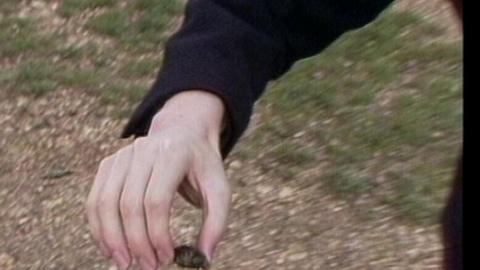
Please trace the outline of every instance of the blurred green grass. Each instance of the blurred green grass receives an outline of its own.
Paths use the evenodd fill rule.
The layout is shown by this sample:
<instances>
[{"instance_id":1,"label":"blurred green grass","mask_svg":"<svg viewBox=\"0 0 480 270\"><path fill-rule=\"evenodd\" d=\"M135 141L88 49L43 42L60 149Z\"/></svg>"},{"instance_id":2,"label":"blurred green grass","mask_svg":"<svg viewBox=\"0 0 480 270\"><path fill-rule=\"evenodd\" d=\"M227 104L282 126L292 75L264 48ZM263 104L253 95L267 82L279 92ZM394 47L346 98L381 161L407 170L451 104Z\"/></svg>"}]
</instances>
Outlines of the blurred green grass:
<instances>
[{"instance_id":1,"label":"blurred green grass","mask_svg":"<svg viewBox=\"0 0 480 270\"><path fill-rule=\"evenodd\" d=\"M279 154L261 146L281 144L293 138L296 132L305 131L305 137L314 138L313 150L325 146L329 165L320 180L341 199L353 202L365 194L380 203L389 205L398 217L415 223L428 224L437 222L450 182L462 135L462 48L460 43L441 43L428 41L442 36L442 29L415 14L404 12L400 13L389 10L381 15L374 23L362 29L346 34L320 55L297 63L291 71L271 86L259 107L269 107L262 117L264 122L246 145L246 155L255 156L255 149L267 151L267 159L272 159ZM278 170L290 171L293 165L310 169L323 160L304 165L303 158L296 160L297 154L291 150L290 159L281 158Z\"/></svg>"},{"instance_id":2,"label":"blurred green grass","mask_svg":"<svg viewBox=\"0 0 480 270\"><path fill-rule=\"evenodd\" d=\"M64 0L61 5L59 9L59 13L63 16L66 17L70 17L83 11L90 9L98 8L103 7L110 7L114 6L117 1L115 0Z\"/></svg>"},{"instance_id":3,"label":"blurred green grass","mask_svg":"<svg viewBox=\"0 0 480 270\"><path fill-rule=\"evenodd\" d=\"M87 28L98 34L114 38L121 44L123 48L135 52L144 53L158 48L158 45L165 41L166 37L164 33L169 27L173 17L180 12L182 6L179 1L157 1L143 0L130 3L125 7L114 7L90 19L86 24Z\"/></svg>"},{"instance_id":4,"label":"blurred green grass","mask_svg":"<svg viewBox=\"0 0 480 270\"><path fill-rule=\"evenodd\" d=\"M273 161L277 164L273 174L287 181L302 181L301 171L315 169L320 162L329 162L319 180L342 201L354 202L366 195L377 203L388 205L395 216L417 224L435 223L445 198L462 134L462 71L463 51L460 43L438 42L445 30L415 13L387 10L373 23L364 28L346 34L321 54L299 62L282 78L272 83L258 105L257 110L262 116L262 121L257 128L234 153L236 159L253 159L267 171ZM0 31L0 57L4 59L16 59L23 56L19 63L0 69L0 84L12 95L28 95L39 96L65 88L75 88L99 97L100 102L120 107L115 117L127 117L134 106L147 91L161 63L161 51L166 38L178 21L183 5L181 1L152 1L69 0L62 2L57 12L58 16L74 22L80 14L96 11L85 23L76 25L89 34L88 42L78 44L65 42L69 34L57 32L43 33L36 18L19 18L14 15L15 4L1 4ZM299 132L304 132L300 138L294 136ZM106 45L98 40L112 41ZM319 148L326 152L319 156Z\"/></svg>"}]
</instances>

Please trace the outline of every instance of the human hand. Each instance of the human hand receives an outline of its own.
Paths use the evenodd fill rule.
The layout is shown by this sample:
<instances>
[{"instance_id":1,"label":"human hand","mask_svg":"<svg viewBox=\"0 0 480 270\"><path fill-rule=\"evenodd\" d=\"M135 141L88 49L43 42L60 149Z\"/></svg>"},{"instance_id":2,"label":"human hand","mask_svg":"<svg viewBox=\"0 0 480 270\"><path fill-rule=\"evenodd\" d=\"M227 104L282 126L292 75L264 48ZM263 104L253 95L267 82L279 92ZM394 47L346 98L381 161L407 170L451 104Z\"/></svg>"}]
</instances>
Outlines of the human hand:
<instances>
[{"instance_id":1,"label":"human hand","mask_svg":"<svg viewBox=\"0 0 480 270\"><path fill-rule=\"evenodd\" d=\"M101 162L86 203L87 215L92 236L106 257L112 257L121 269L127 269L134 256L144 270L161 269L173 261L174 251L174 244L169 231L169 214L174 195L177 190L189 202L203 209L203 223L198 240L198 248L211 260L225 230L231 197L231 188L225 174L219 147L220 130L224 109L222 101L215 95L201 91L188 91L180 93L169 99L162 109L153 119L149 133L146 137L137 138L133 143L121 149Z\"/></svg>"}]
</instances>

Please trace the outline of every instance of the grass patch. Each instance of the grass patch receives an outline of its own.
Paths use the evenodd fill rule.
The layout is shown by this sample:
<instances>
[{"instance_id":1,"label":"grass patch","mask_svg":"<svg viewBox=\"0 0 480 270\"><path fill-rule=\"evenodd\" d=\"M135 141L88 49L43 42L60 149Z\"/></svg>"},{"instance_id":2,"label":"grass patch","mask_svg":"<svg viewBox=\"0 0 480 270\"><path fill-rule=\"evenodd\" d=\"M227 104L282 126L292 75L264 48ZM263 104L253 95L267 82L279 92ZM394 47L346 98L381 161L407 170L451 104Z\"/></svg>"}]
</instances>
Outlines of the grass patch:
<instances>
[{"instance_id":1,"label":"grass patch","mask_svg":"<svg viewBox=\"0 0 480 270\"><path fill-rule=\"evenodd\" d=\"M265 142L275 145L284 142L286 151L274 152L258 162L287 161L292 165L301 154L296 151L313 151L303 146L291 146L292 135L301 130L306 132L306 137L315 138L315 147L326 146L329 161L336 166L328 166L322 179L331 190L347 201L351 201L366 193L379 203L387 203L402 218L419 223L437 222L438 213L441 208L454 164L462 134L462 44L433 43L428 41L439 37L443 33L442 29L411 13L388 10L369 26L346 34L319 55L299 62L284 76L270 87L260 103L260 108L269 107L262 115L268 122L256 131L250 141L257 146L248 147L249 151L265 151ZM380 172L391 171L401 167L402 175L387 174L383 184L374 184ZM315 164L316 159L314 155L311 163Z\"/></svg>"},{"instance_id":2,"label":"grass patch","mask_svg":"<svg viewBox=\"0 0 480 270\"><path fill-rule=\"evenodd\" d=\"M172 19L179 14L184 4L179 1L151 1L136 1L127 5L125 8L114 8L107 11L103 14L94 17L87 23L87 27L91 30L99 34L108 36L117 40L122 46L126 50L138 52L146 52L156 50L162 45L166 38L163 33L167 30Z\"/></svg>"},{"instance_id":3,"label":"grass patch","mask_svg":"<svg viewBox=\"0 0 480 270\"><path fill-rule=\"evenodd\" d=\"M96 67L104 67L101 65L97 65L96 62L109 62L105 59L107 55L111 60L111 55L115 52L105 52L101 51L101 46L91 41L88 41L87 43L80 45L74 44L62 45L56 47L54 52L55 56L59 58L59 62L64 63L68 63L77 64L83 61L88 60L94 62ZM59 40L63 40L60 37Z\"/></svg>"},{"instance_id":4,"label":"grass patch","mask_svg":"<svg viewBox=\"0 0 480 270\"><path fill-rule=\"evenodd\" d=\"M11 91L26 95L40 96L49 92L56 90L61 87L68 88L76 88L93 93L97 92L108 76L100 70L86 69L81 69L68 66L55 64L44 61L30 61L24 63L14 70L9 70L8 72L0 73L0 81L5 83Z\"/></svg>"},{"instance_id":5,"label":"grass patch","mask_svg":"<svg viewBox=\"0 0 480 270\"><path fill-rule=\"evenodd\" d=\"M83 89L84 91L88 91L92 92L99 88L102 83L104 83L107 77L106 72L102 71L103 70L85 69L67 68L61 70L57 75L57 79L63 86Z\"/></svg>"},{"instance_id":6,"label":"grass patch","mask_svg":"<svg viewBox=\"0 0 480 270\"><path fill-rule=\"evenodd\" d=\"M120 104L122 103L131 104L139 102L144 95L145 95L148 90L148 88L142 85L138 85L134 84L130 85L121 85L113 84L105 87L101 90L101 100L106 104Z\"/></svg>"},{"instance_id":7,"label":"grass patch","mask_svg":"<svg viewBox=\"0 0 480 270\"><path fill-rule=\"evenodd\" d=\"M315 156L313 152L305 148L300 145L291 143L283 143L274 149L273 154L277 159L279 161L284 165L289 166L297 166L302 167L309 164L315 160Z\"/></svg>"},{"instance_id":8,"label":"grass patch","mask_svg":"<svg viewBox=\"0 0 480 270\"><path fill-rule=\"evenodd\" d=\"M368 178L361 176L361 174L353 169L351 166L345 166L331 170L326 174L322 180L331 188L342 198L352 200L363 194L369 192L373 187Z\"/></svg>"},{"instance_id":9,"label":"grass patch","mask_svg":"<svg viewBox=\"0 0 480 270\"><path fill-rule=\"evenodd\" d=\"M139 78L143 77L152 76L157 72L160 66L160 61L156 60L146 59L141 60L133 60L129 61L122 66L119 73L123 78Z\"/></svg>"},{"instance_id":10,"label":"grass patch","mask_svg":"<svg viewBox=\"0 0 480 270\"><path fill-rule=\"evenodd\" d=\"M15 57L21 54L32 52L37 52L42 51L42 54L50 53L49 48L55 48L55 40L52 36L40 35L35 27L35 20L27 18L5 17L7 18L0 19L0 42L0 57Z\"/></svg>"},{"instance_id":11,"label":"grass patch","mask_svg":"<svg viewBox=\"0 0 480 270\"><path fill-rule=\"evenodd\" d=\"M84 50L80 47L74 46L70 46L66 47L57 49L56 54L63 60L77 60L82 58L84 54Z\"/></svg>"},{"instance_id":12,"label":"grass patch","mask_svg":"<svg viewBox=\"0 0 480 270\"><path fill-rule=\"evenodd\" d=\"M133 112L134 108L133 104L140 102L142 98L147 92L150 89L146 86L138 84L132 84L124 85L116 84L112 84L100 89L100 99L103 104L108 105L112 105L116 107L112 116L121 119L130 117Z\"/></svg>"},{"instance_id":13,"label":"grass patch","mask_svg":"<svg viewBox=\"0 0 480 270\"><path fill-rule=\"evenodd\" d=\"M102 14L92 18L86 25L87 27L96 32L110 37L116 38L120 38L126 33L124 32L129 32L130 23L129 25L129 14L125 10L117 9L109 10Z\"/></svg>"},{"instance_id":14,"label":"grass patch","mask_svg":"<svg viewBox=\"0 0 480 270\"><path fill-rule=\"evenodd\" d=\"M441 213L442 207L445 202L445 198L452 175L450 170L441 170L438 168L431 168L427 165L422 166L417 166L406 174L396 173L390 173L389 178L392 182L396 191L391 197L385 197L384 202L395 207L401 217L408 217L410 222L412 220L422 224L430 224L439 220Z\"/></svg>"},{"instance_id":15,"label":"grass patch","mask_svg":"<svg viewBox=\"0 0 480 270\"><path fill-rule=\"evenodd\" d=\"M113 0L64 0L58 10L61 15L65 17L70 17L72 16L88 9L91 9L103 7L111 7L115 5L117 1Z\"/></svg>"},{"instance_id":16,"label":"grass patch","mask_svg":"<svg viewBox=\"0 0 480 270\"><path fill-rule=\"evenodd\" d=\"M58 74L59 70L57 66L46 63L38 62L29 62L24 64L19 68L14 77L14 84L12 88L22 94L27 94L32 95L39 96L51 91L55 90L59 85L56 79L56 75Z\"/></svg>"}]
</instances>

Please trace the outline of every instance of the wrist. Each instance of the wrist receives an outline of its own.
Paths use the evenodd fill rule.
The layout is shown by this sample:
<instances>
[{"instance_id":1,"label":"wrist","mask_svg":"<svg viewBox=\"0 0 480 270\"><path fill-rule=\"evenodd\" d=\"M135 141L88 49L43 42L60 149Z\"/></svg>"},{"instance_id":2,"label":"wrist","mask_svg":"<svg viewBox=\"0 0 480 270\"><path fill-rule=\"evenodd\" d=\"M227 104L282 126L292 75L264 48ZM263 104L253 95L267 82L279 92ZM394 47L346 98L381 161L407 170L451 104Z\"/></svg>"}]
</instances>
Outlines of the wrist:
<instances>
[{"instance_id":1,"label":"wrist","mask_svg":"<svg viewBox=\"0 0 480 270\"><path fill-rule=\"evenodd\" d=\"M179 126L186 126L188 129L208 137L211 142L218 145L223 126L223 120L225 112L223 101L216 95L206 91L196 90L190 90L181 92L169 98L162 108L153 118L149 130L149 134L154 134L165 128Z\"/></svg>"}]
</instances>

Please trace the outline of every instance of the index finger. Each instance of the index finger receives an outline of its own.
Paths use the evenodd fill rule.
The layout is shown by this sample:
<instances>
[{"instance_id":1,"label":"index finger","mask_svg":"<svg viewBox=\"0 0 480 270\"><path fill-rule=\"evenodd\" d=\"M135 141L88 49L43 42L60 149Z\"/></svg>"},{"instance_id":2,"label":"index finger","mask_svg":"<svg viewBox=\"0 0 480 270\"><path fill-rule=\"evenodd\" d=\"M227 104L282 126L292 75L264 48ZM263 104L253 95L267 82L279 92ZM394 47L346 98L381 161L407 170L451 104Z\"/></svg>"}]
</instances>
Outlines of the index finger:
<instances>
[{"instance_id":1,"label":"index finger","mask_svg":"<svg viewBox=\"0 0 480 270\"><path fill-rule=\"evenodd\" d=\"M99 215L97 211L97 205L100 191L103 184L107 179L114 162L114 156L110 156L101 161L92 186L86 202L86 209L89 226L92 237L95 241L98 246L101 250L104 256L110 257L111 252L106 246L102 237L101 232L101 228Z\"/></svg>"}]
</instances>

